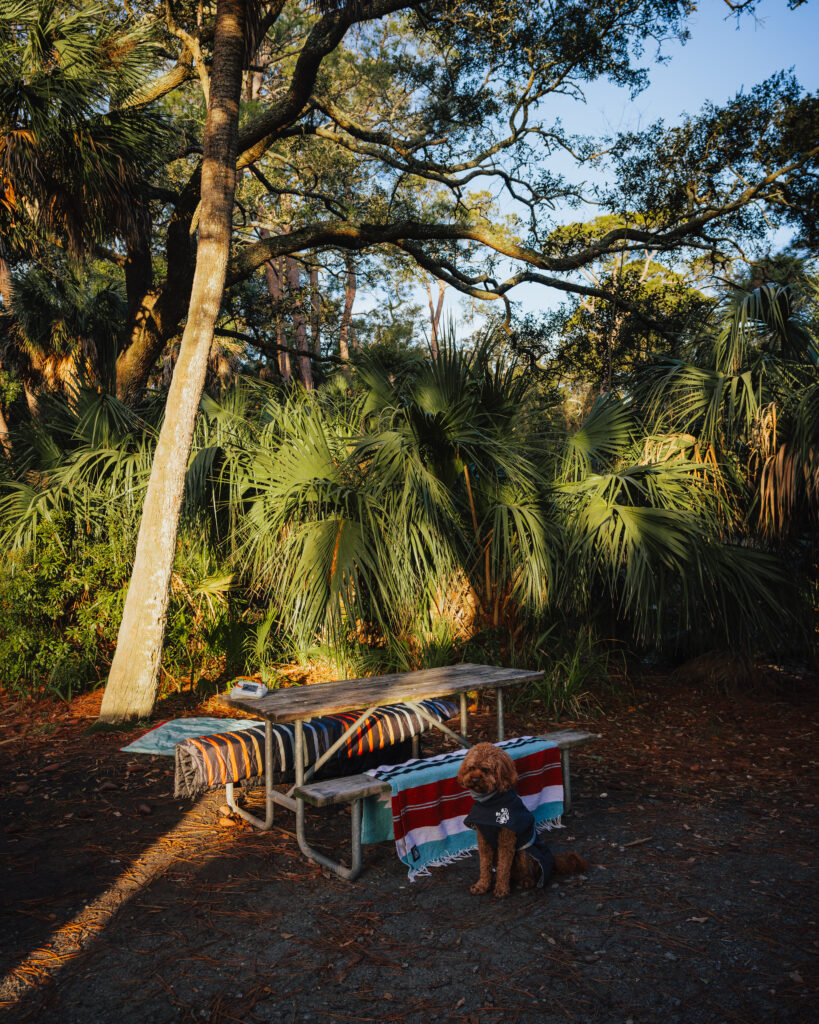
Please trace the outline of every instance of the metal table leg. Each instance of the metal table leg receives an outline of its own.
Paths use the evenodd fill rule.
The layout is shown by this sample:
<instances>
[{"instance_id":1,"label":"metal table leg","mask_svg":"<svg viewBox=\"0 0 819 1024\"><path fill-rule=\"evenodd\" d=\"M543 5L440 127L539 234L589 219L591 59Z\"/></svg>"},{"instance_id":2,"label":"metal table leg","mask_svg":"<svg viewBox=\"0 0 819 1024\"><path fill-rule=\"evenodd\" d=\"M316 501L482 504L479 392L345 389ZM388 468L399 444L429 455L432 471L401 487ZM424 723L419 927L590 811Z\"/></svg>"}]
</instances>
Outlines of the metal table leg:
<instances>
[{"instance_id":1,"label":"metal table leg","mask_svg":"<svg viewBox=\"0 0 819 1024\"><path fill-rule=\"evenodd\" d=\"M272 782L273 745L272 734L272 723L266 719L265 724L265 816L263 820L240 807L234 797L234 783L226 783L226 802L233 812L259 829L266 831L272 827L274 816L274 799L279 794L274 793Z\"/></svg>"},{"instance_id":2,"label":"metal table leg","mask_svg":"<svg viewBox=\"0 0 819 1024\"><path fill-rule=\"evenodd\" d=\"M406 705L412 709L419 717L423 719L429 724L460 744L463 747L468 748L472 745L465 736L460 735L452 730L447 726L433 717L424 707L413 701L405 701Z\"/></svg>"},{"instance_id":3,"label":"metal table leg","mask_svg":"<svg viewBox=\"0 0 819 1024\"><path fill-rule=\"evenodd\" d=\"M361 819L362 815L361 800L353 801L351 809L351 864L349 868L312 848L307 841L305 831L305 801L295 797L296 835L299 848L307 858L326 867L338 876L346 880L353 880L360 874L362 865L361 832ZM295 781L297 787L303 784L305 775L304 754L303 721L299 720L295 722Z\"/></svg>"},{"instance_id":4,"label":"metal table leg","mask_svg":"<svg viewBox=\"0 0 819 1024\"><path fill-rule=\"evenodd\" d=\"M564 797L563 802L564 808L564 812L568 812L571 808L572 804L571 799L571 782L569 760L569 748L563 748L560 753L561 761L562 777L564 792Z\"/></svg>"},{"instance_id":5,"label":"metal table leg","mask_svg":"<svg viewBox=\"0 0 819 1024\"><path fill-rule=\"evenodd\" d=\"M467 698L467 694L463 691L460 695L460 719L461 735L467 738L468 734Z\"/></svg>"},{"instance_id":6,"label":"metal table leg","mask_svg":"<svg viewBox=\"0 0 819 1024\"><path fill-rule=\"evenodd\" d=\"M497 710L497 729L499 741L505 739L505 726L504 717L503 694L503 688L498 687L495 689Z\"/></svg>"}]
</instances>

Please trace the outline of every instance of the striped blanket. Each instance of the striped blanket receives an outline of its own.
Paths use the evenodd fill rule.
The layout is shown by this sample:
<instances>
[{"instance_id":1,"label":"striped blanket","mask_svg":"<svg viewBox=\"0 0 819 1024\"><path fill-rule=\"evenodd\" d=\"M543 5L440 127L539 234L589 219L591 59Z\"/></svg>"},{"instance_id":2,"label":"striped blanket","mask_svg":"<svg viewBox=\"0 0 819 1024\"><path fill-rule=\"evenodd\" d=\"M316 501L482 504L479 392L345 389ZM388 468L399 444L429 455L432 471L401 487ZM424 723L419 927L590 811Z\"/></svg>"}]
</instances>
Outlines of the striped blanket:
<instances>
[{"instance_id":1,"label":"striped blanket","mask_svg":"<svg viewBox=\"0 0 819 1024\"><path fill-rule=\"evenodd\" d=\"M445 865L466 856L477 847L476 832L463 824L474 799L458 782L456 776L466 750L459 750L423 760L411 760L401 765L377 767L367 773L391 784L391 798L375 796L364 801L361 842L372 843L394 838L399 859L408 867L410 880L429 873L428 868ZM527 808L534 814L537 831L559 827L563 806L563 785L559 751L556 745L531 737L522 737L497 743L514 759L519 776L516 788Z\"/></svg>"},{"instance_id":2,"label":"striped blanket","mask_svg":"<svg viewBox=\"0 0 819 1024\"><path fill-rule=\"evenodd\" d=\"M139 736L136 740L121 748L121 752L147 754L174 757L176 744L190 738L222 732L230 732L244 730L258 725L258 720L208 717L191 717L160 722L146 733Z\"/></svg>"},{"instance_id":3,"label":"striped blanket","mask_svg":"<svg viewBox=\"0 0 819 1024\"><path fill-rule=\"evenodd\" d=\"M206 790L245 780L257 780L264 776L265 723L256 723L245 729L190 736L175 745L175 797L193 797ZM332 775L344 774L348 761L350 772L360 771L384 759L385 755L376 752L406 743L432 726L404 703L378 707L354 732L327 766ZM315 718L304 723L305 765L314 764L361 715L354 711ZM273 724L274 763L275 783L292 780L295 763L295 725L289 724ZM437 721L445 721L456 715L456 705L449 701L435 699L418 702ZM365 763L366 755L374 755L376 759ZM409 750L405 748L399 756L405 758Z\"/></svg>"}]
</instances>

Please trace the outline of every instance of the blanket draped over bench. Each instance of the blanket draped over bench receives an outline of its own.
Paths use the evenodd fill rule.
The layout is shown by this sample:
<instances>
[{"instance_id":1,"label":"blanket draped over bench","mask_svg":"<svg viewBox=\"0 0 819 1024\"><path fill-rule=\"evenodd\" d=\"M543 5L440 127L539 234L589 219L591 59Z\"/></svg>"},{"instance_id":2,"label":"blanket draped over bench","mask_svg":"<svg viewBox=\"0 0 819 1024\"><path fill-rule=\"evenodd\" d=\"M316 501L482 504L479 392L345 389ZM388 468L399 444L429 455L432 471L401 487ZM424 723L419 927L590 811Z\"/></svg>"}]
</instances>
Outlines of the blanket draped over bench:
<instances>
[{"instance_id":1,"label":"blanket draped over bench","mask_svg":"<svg viewBox=\"0 0 819 1024\"><path fill-rule=\"evenodd\" d=\"M242 730L189 737L175 745L175 797L193 797L206 790L245 780L260 779L264 774L265 725L260 722ZM348 739L336 757L341 760L357 758L407 741L431 728L427 721L405 703L378 707ZM336 742L362 713L354 711L315 718L305 722L303 729L307 764L312 764ZM274 771L283 775L294 771L295 725L273 723ZM445 721L456 715L457 707L450 700L430 699L418 702L437 721Z\"/></svg>"},{"instance_id":2,"label":"blanket draped over bench","mask_svg":"<svg viewBox=\"0 0 819 1024\"><path fill-rule=\"evenodd\" d=\"M464 856L477 847L476 833L463 823L472 806L473 798L457 781L457 773L466 750L458 750L422 760L412 760L400 765L378 767L366 773L391 785L391 797L371 796L363 802L362 843L374 843L394 838L399 859L408 867L410 880L429 873L427 868L445 865ZM538 831L559 827L563 806L563 789L560 751L554 743L531 737L522 737L497 743L514 761L518 776L516 790L535 819L535 826Z\"/></svg>"}]
</instances>

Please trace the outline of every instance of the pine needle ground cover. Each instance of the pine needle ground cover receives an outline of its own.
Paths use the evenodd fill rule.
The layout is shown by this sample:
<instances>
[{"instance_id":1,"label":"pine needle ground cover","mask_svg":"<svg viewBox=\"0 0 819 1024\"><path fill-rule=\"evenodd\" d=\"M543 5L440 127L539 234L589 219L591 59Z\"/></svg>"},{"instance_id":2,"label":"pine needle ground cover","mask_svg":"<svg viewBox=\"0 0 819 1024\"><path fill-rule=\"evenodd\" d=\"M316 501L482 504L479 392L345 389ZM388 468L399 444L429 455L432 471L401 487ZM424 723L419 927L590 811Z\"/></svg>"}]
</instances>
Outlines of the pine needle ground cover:
<instances>
[{"instance_id":1,"label":"pine needle ground cover","mask_svg":"<svg viewBox=\"0 0 819 1024\"><path fill-rule=\"evenodd\" d=\"M270 833L260 833L225 814L219 793L190 804L172 799L170 770L165 762L117 753L132 731L88 731L98 711L99 695L11 706L0 754L7 783L0 999L9 1019L57 1024L68 1019L133 1022L198 1019L288 1021L305 1014L330 1021L479 1022L655 1019L708 1024L716 1018L790 1023L812 1021L813 906L816 762L819 758L815 679L791 686L789 697L726 695L654 674L628 692L628 703L603 701L604 716L568 723L602 733L602 739L573 756L575 808L550 839L555 849L580 848L593 864L588 876L564 880L543 893L519 893L501 904L468 896L478 865L468 859L410 885L390 843L368 849L368 868L354 886L326 875L301 857L284 811ZM345 814L312 822L317 842L340 845L350 829ZM175 696L156 717L218 713L214 708ZM549 728L553 720L513 713L508 725L516 734ZM476 737L492 736L493 712L474 715Z\"/></svg>"}]
</instances>

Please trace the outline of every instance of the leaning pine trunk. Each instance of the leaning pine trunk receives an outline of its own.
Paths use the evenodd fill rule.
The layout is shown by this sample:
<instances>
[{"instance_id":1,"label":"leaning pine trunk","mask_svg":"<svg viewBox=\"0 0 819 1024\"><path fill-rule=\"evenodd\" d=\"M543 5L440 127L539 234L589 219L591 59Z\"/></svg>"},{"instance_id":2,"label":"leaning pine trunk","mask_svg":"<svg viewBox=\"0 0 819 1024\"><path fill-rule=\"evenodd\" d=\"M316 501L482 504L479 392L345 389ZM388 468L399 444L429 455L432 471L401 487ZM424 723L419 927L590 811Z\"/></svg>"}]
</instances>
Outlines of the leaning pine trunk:
<instances>
[{"instance_id":1,"label":"leaning pine trunk","mask_svg":"<svg viewBox=\"0 0 819 1024\"><path fill-rule=\"evenodd\" d=\"M117 647L103 699L100 717L105 722L118 722L149 716L156 700L168 598L186 470L216 321L222 297L230 246L236 163L238 118L244 44L245 0L218 0L216 18L209 107L206 119L197 259L187 322L167 401L165 417L156 450L139 532L134 565L118 637Z\"/></svg>"},{"instance_id":2,"label":"leaning pine trunk","mask_svg":"<svg viewBox=\"0 0 819 1024\"><path fill-rule=\"evenodd\" d=\"M437 361L439 354L439 347L438 343L439 333L439 326L442 310L446 284L438 278L438 296L437 307L434 305L430 281L427 279L426 284L431 322L430 346L433 359Z\"/></svg>"}]
</instances>

